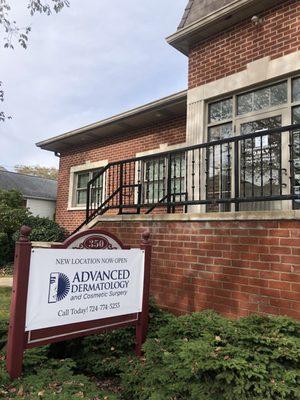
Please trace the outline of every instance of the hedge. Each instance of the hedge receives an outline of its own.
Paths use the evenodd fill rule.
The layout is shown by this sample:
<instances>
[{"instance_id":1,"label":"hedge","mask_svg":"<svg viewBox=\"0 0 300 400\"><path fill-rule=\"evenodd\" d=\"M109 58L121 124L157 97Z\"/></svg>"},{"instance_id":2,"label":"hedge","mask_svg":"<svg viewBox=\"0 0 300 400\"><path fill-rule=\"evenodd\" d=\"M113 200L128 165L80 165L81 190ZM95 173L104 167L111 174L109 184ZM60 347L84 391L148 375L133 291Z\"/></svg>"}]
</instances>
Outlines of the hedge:
<instances>
[{"instance_id":1,"label":"hedge","mask_svg":"<svg viewBox=\"0 0 300 400\"><path fill-rule=\"evenodd\" d=\"M198 400L300 400L300 323L284 317L267 317L253 316L237 321L230 321L212 312L204 312L173 319L169 324L158 331L156 338L147 340L144 347L145 355L142 360L135 360L127 364L122 375L123 399L148 400L179 400L183 399Z\"/></svg>"}]
</instances>

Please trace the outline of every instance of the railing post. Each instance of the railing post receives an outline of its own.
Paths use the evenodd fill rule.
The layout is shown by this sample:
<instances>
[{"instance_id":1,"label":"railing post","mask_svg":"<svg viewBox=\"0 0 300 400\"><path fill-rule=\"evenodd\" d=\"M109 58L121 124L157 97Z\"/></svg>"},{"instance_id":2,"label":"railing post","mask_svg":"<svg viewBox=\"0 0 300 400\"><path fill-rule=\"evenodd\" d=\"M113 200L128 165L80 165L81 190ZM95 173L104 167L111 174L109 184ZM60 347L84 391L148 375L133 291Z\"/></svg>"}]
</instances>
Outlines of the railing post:
<instances>
[{"instance_id":1,"label":"railing post","mask_svg":"<svg viewBox=\"0 0 300 400\"><path fill-rule=\"evenodd\" d=\"M90 209L90 197L91 191L90 186L91 186L90 182L88 182L87 187L87 191L86 208L86 223L90 222L89 221Z\"/></svg>"},{"instance_id":2,"label":"railing post","mask_svg":"<svg viewBox=\"0 0 300 400\"><path fill-rule=\"evenodd\" d=\"M240 177L239 170L240 166L239 151L239 142L240 141L236 140L234 142L234 195L235 199L239 198L240 193L239 192L240 182ZM235 204L235 211L239 211L240 207L239 203L236 199Z\"/></svg>"},{"instance_id":3,"label":"railing post","mask_svg":"<svg viewBox=\"0 0 300 400\"><path fill-rule=\"evenodd\" d=\"M138 200L137 210L137 214L140 214L141 213L141 209L142 193L142 185L140 184L138 184L138 197L137 202Z\"/></svg>"},{"instance_id":4,"label":"railing post","mask_svg":"<svg viewBox=\"0 0 300 400\"><path fill-rule=\"evenodd\" d=\"M122 214L123 212L123 207L122 209L123 201L123 177L124 165L122 162L120 165L119 188L120 187L119 204L119 214Z\"/></svg>"},{"instance_id":5,"label":"railing post","mask_svg":"<svg viewBox=\"0 0 300 400\"><path fill-rule=\"evenodd\" d=\"M290 189L288 194L292 195L293 197L295 194L295 165L294 146L294 131L290 131L289 134L289 181ZM292 203L292 209L295 209L295 198L293 198ZM282 173L283 169L281 172Z\"/></svg>"},{"instance_id":6,"label":"railing post","mask_svg":"<svg viewBox=\"0 0 300 400\"><path fill-rule=\"evenodd\" d=\"M168 160L167 179L167 213L171 213L172 209L171 204L170 206L171 201L171 197L172 187L171 188L172 182L171 178L172 170L172 160L170 152L168 155Z\"/></svg>"}]
</instances>

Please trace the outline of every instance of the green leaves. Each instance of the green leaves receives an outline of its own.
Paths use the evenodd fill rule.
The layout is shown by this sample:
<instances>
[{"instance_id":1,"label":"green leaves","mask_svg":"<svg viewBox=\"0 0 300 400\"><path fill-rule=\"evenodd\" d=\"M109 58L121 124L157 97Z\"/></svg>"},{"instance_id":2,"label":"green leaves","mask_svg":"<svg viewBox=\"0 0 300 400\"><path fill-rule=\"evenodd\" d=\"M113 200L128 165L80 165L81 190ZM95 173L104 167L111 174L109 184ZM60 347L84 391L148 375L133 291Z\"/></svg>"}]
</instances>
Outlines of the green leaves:
<instances>
[{"instance_id":1,"label":"green leaves","mask_svg":"<svg viewBox=\"0 0 300 400\"><path fill-rule=\"evenodd\" d=\"M54 221L48 219L32 216L28 210L23 207L23 197L18 191L12 190L10 191L0 190L0 267L13 260L14 248L15 242L19 236L19 231L22 225L27 225L31 227L32 231L30 236L30 240L35 241L40 241L61 242L66 238L67 234L66 230L61 227Z\"/></svg>"},{"instance_id":2,"label":"green leaves","mask_svg":"<svg viewBox=\"0 0 300 400\"><path fill-rule=\"evenodd\" d=\"M253 316L236 321L230 321L212 312L207 311L174 319L157 333L156 339L149 339L144 346L145 352L145 361L133 363L128 370L124 370L122 377L125 400L133 398L139 400L158 399L169 400L173 399L206 400L299 400L300 374L300 323L284 317L267 317Z\"/></svg>"},{"instance_id":3,"label":"green leaves","mask_svg":"<svg viewBox=\"0 0 300 400\"><path fill-rule=\"evenodd\" d=\"M61 11L64 7L69 7L71 3L67 0L50 0L50 2L45 2L41 0L31 0L28 5L28 9L29 9L31 15L33 15L37 12L39 13L43 13L47 15L51 15L53 9L56 13L57 13Z\"/></svg>"},{"instance_id":4,"label":"green leaves","mask_svg":"<svg viewBox=\"0 0 300 400\"><path fill-rule=\"evenodd\" d=\"M10 49L14 50L14 41L16 41L25 49L27 48L29 36L31 30L31 26L23 27L19 27L16 21L11 18L11 7L8 0L0 0L0 28L2 27L4 31L4 48ZM46 1L38 0L30 0L27 7L32 17L36 13L44 14L48 16L52 14L52 12L59 13L63 8L71 6L69 0L50 0Z\"/></svg>"},{"instance_id":5,"label":"green leaves","mask_svg":"<svg viewBox=\"0 0 300 400\"><path fill-rule=\"evenodd\" d=\"M13 259L14 246L14 242L12 237L15 231L19 229L27 216L28 212L22 205L22 195L18 192L13 190L11 191L0 190L0 267Z\"/></svg>"},{"instance_id":6,"label":"green leaves","mask_svg":"<svg viewBox=\"0 0 300 400\"><path fill-rule=\"evenodd\" d=\"M4 40L4 48L14 50L14 43L17 42L22 48L27 49L31 28L30 26L24 27L20 27L15 20L12 19L11 14L12 10L8 0L0 0L0 31L3 30ZM46 1L40 0L30 0L27 7L32 17L36 13L44 14L49 16L52 12L59 13L64 8L70 6L70 0L50 0ZM3 122L7 119L12 119L12 116L7 116L4 111L0 111L0 122ZM1 88L2 84L0 80L0 102L4 102L4 92Z\"/></svg>"},{"instance_id":7,"label":"green leaves","mask_svg":"<svg viewBox=\"0 0 300 400\"><path fill-rule=\"evenodd\" d=\"M11 208L17 208L22 207L23 200L22 195L19 191L15 190L5 191L7 190L1 190L0 188L0 206L7 206Z\"/></svg>"},{"instance_id":8,"label":"green leaves","mask_svg":"<svg viewBox=\"0 0 300 400\"><path fill-rule=\"evenodd\" d=\"M67 236L67 231L54 221L47 218L36 217L31 215L28 215L23 222L23 224L28 226L32 228L32 231L29 237L31 241L59 242L61 242L65 240Z\"/></svg>"}]
</instances>

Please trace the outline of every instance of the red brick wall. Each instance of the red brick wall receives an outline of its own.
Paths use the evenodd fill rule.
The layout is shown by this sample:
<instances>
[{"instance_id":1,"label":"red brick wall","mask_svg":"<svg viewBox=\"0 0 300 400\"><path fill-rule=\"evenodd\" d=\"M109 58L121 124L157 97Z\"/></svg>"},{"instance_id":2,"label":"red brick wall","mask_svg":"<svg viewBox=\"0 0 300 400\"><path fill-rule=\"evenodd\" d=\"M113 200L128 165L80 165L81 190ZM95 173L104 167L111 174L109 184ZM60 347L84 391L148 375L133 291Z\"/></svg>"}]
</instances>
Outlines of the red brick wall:
<instances>
[{"instance_id":1,"label":"red brick wall","mask_svg":"<svg viewBox=\"0 0 300 400\"><path fill-rule=\"evenodd\" d=\"M248 63L266 56L271 56L272 59L300 50L300 4L299 0L289 0L262 15L266 19L262 26L256 27L251 23L250 18L243 22L203 42L198 44L191 49L189 56L189 88L193 88L201 85L241 71L245 69Z\"/></svg>"},{"instance_id":2,"label":"red brick wall","mask_svg":"<svg viewBox=\"0 0 300 400\"><path fill-rule=\"evenodd\" d=\"M300 319L300 221L255 221L181 222L131 222L102 222L99 227L113 232L129 245L138 246L145 227L150 229L153 246L153 253L151 291L160 305L176 313L185 313L210 308L230 317L246 316L251 313L266 313L286 315Z\"/></svg>"},{"instance_id":3,"label":"red brick wall","mask_svg":"<svg viewBox=\"0 0 300 400\"><path fill-rule=\"evenodd\" d=\"M77 165L85 164L86 161L95 162L106 159L110 162L135 157L136 153L158 148L160 144L167 143L171 145L185 142L186 138L186 116L180 116L155 124L143 129L113 137L107 138L95 143L84 146L81 145L80 148L73 148L68 151L61 152L60 164L58 182L58 192L56 214L56 221L70 231L75 230L83 221L86 214L82 211L67 211L69 190L70 168Z\"/></svg>"}]
</instances>

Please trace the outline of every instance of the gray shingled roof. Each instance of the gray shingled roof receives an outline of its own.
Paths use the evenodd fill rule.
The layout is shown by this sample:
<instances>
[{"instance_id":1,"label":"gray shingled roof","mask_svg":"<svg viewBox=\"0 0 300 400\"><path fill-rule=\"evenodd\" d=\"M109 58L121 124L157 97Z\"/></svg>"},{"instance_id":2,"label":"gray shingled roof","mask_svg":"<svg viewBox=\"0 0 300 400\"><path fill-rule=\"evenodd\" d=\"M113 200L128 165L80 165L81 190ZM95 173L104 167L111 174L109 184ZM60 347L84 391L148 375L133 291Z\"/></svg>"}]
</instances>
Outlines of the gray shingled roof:
<instances>
[{"instance_id":1,"label":"gray shingled roof","mask_svg":"<svg viewBox=\"0 0 300 400\"><path fill-rule=\"evenodd\" d=\"M181 29L194 22L204 17L213 12L214 12L228 4L232 3L235 0L189 0L183 16L181 21L177 29Z\"/></svg>"},{"instance_id":2,"label":"gray shingled roof","mask_svg":"<svg viewBox=\"0 0 300 400\"><path fill-rule=\"evenodd\" d=\"M48 200L56 200L57 192L57 181L53 180L30 175L23 174L0 170L0 189L9 190L15 189L21 192L25 198L36 198Z\"/></svg>"}]
</instances>

